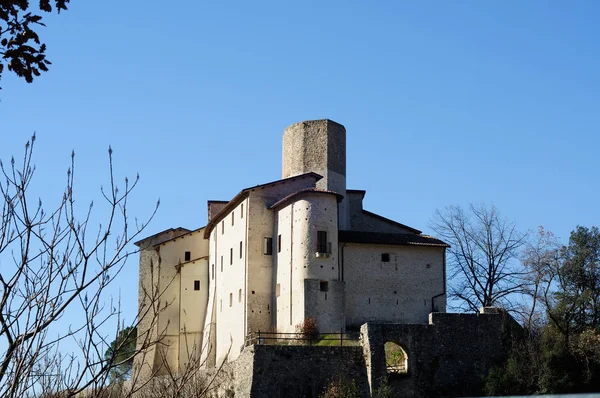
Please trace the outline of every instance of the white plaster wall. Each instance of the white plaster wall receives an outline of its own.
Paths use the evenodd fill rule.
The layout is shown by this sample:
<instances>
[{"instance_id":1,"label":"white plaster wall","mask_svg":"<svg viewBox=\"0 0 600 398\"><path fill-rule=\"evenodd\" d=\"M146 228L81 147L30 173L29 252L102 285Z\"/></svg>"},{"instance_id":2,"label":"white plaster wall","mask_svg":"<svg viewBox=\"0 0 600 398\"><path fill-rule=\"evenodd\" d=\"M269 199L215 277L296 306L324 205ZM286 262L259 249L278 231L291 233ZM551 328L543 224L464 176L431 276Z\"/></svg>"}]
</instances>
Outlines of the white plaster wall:
<instances>
[{"instance_id":1,"label":"white plaster wall","mask_svg":"<svg viewBox=\"0 0 600 398\"><path fill-rule=\"evenodd\" d=\"M245 331L246 285L245 281L247 254L247 241L246 237L248 216L248 200L246 199L239 204L220 221L210 234L211 255L209 267L211 268L210 283L214 283L215 287L214 304L215 308L216 340L216 364L221 363L224 359L233 360L238 357L245 341ZM242 254L240 259L240 242L242 242ZM212 274L212 263L214 266L214 280ZM244 210L242 214L242 203Z\"/></svg>"},{"instance_id":2,"label":"white plaster wall","mask_svg":"<svg viewBox=\"0 0 600 398\"><path fill-rule=\"evenodd\" d=\"M164 335L161 346L164 347L162 353L157 353L155 361L159 367L164 355L171 369L179 369L180 358L182 363L188 358L181 358L181 354L186 351L185 344L192 345L198 340L203 328L204 315L208 294L208 290L193 291L193 280L189 281L187 277L201 277L202 273L207 273L206 266L199 263L185 262L185 252L189 250L191 260L197 260L208 255L208 242L203 237L204 230L199 230L160 244L158 248L160 259L160 274L159 279L161 295L161 312L159 313L158 328L159 335ZM192 341L186 341L182 333L185 327L191 334ZM191 291L183 290L191 283Z\"/></svg>"},{"instance_id":3,"label":"white plaster wall","mask_svg":"<svg viewBox=\"0 0 600 398\"><path fill-rule=\"evenodd\" d=\"M296 326L309 316L316 316L319 327L325 330L339 330L339 322L331 321L333 312L339 315L343 310L334 299L331 292L321 292L312 288L310 300L306 298L305 280L312 279L319 281L330 281L337 280L339 275L337 263L337 201L335 196L321 194L305 193L297 200L278 210L276 217L276 228L282 236L282 252L276 253L276 276L275 293L279 284L279 295L276 299L276 329L281 332L294 332ZM317 230L327 231L332 253L327 257L316 257Z\"/></svg>"},{"instance_id":4,"label":"white plaster wall","mask_svg":"<svg viewBox=\"0 0 600 398\"><path fill-rule=\"evenodd\" d=\"M339 248L341 257L343 252L343 271L346 293L346 324L355 326L370 321L410 323L428 323L428 315L431 311L433 297L444 292L444 248L427 246L402 246L342 243ZM381 262L381 253L390 253L390 262ZM445 295L440 301L440 311L445 312Z\"/></svg>"},{"instance_id":5,"label":"white plaster wall","mask_svg":"<svg viewBox=\"0 0 600 398\"><path fill-rule=\"evenodd\" d=\"M272 308L275 304L275 292L274 265L277 253L277 237L278 233L273 209L269 211L269 207L281 199L293 193L306 188L313 188L316 180L312 177L304 177L251 191L249 197L248 260L248 288L247 331L270 330L278 324ZM273 237L273 255L264 255L263 246L265 237Z\"/></svg>"},{"instance_id":6,"label":"white plaster wall","mask_svg":"<svg viewBox=\"0 0 600 398\"><path fill-rule=\"evenodd\" d=\"M294 289L297 280L291 280L298 272L298 263L295 264L296 268L294 272L294 262L292 259L293 251L292 242L298 239L292 234L294 221L292 218L294 203L289 205L278 210L275 217L275 229L276 233L274 240L273 262L276 276L275 285L275 303L274 323L278 332L285 333L289 333L294 332L295 326L303 316L303 289L299 291ZM278 234L281 234L281 252L277 248ZM292 314L293 309L297 312ZM299 262L301 267L303 262Z\"/></svg>"},{"instance_id":7,"label":"white plaster wall","mask_svg":"<svg viewBox=\"0 0 600 398\"><path fill-rule=\"evenodd\" d=\"M180 298L181 303L180 310L180 328L179 351L179 359L180 369L185 369L189 361L198 357L202 348L202 341L204 322L207 310L209 285L208 284L208 256L192 261L183 264L181 270ZM194 290L194 281L200 281L200 291ZM208 252L208 240L203 240L206 244L206 249Z\"/></svg>"},{"instance_id":8,"label":"white plaster wall","mask_svg":"<svg viewBox=\"0 0 600 398\"><path fill-rule=\"evenodd\" d=\"M324 178L318 181L316 187L320 189L333 191L341 194L343 198L339 205L339 229L346 230L350 229L350 209L346 191L346 176L330 169L321 169L313 171L324 176Z\"/></svg>"}]
</instances>

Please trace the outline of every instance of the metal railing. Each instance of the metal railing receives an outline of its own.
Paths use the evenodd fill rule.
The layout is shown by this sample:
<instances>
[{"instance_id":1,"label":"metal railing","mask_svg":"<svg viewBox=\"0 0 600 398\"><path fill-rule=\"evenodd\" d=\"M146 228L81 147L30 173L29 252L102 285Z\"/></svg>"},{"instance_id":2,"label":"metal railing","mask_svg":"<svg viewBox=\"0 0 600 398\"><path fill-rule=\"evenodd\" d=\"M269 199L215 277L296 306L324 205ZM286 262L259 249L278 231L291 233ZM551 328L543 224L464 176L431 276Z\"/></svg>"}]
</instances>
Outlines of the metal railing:
<instances>
[{"instance_id":1,"label":"metal railing","mask_svg":"<svg viewBox=\"0 0 600 398\"><path fill-rule=\"evenodd\" d=\"M299 345L322 346L357 346L359 343L359 333L348 333L341 330L337 332L321 333L290 333L268 332L257 330L259 331L249 333L246 337L246 345Z\"/></svg>"}]
</instances>

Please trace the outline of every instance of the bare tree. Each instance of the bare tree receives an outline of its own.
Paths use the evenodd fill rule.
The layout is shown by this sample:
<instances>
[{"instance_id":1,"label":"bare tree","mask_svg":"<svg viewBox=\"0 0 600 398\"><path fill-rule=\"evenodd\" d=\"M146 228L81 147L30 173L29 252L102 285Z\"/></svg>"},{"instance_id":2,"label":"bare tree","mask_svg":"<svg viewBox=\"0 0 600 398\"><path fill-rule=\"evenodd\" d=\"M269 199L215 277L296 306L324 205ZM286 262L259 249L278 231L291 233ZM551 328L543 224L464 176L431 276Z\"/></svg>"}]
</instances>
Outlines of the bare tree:
<instances>
[{"instance_id":1,"label":"bare tree","mask_svg":"<svg viewBox=\"0 0 600 398\"><path fill-rule=\"evenodd\" d=\"M128 199L136 185L139 177L132 182L125 178L123 190L117 187L113 170L112 149L108 153L108 187L101 190L103 213L97 229L93 226L96 215L92 213L93 203L82 210L75 204L75 158L73 153L64 190L56 205L49 209L44 206L41 199L32 199L30 194L35 168L32 161L35 136L26 145L22 161L18 164L13 157L8 164L0 163L0 193L2 197L0 239L0 397L17 397L49 394L58 391L61 397L73 396L84 390L101 390L106 386L111 370L120 364L114 357L105 358L106 349L122 327L119 302L111 302L107 296L107 288L119 273L130 255L130 244L146 226L149 220L140 223L129 216L127 206ZM76 343L79 352L64 356L59 345L68 339Z\"/></svg>"},{"instance_id":2,"label":"bare tree","mask_svg":"<svg viewBox=\"0 0 600 398\"><path fill-rule=\"evenodd\" d=\"M521 259L522 263L525 267L526 271L526 286L524 291L532 300L530 305L526 308L524 320L524 324L530 332L541 328L545 323L549 302L551 298L552 287L560 266L561 252L561 247L560 243L553 233L539 226L537 232L532 240L526 243Z\"/></svg>"},{"instance_id":3,"label":"bare tree","mask_svg":"<svg viewBox=\"0 0 600 398\"><path fill-rule=\"evenodd\" d=\"M476 205L471 204L466 212L459 206L451 206L442 211L436 211L431 227L439 237L452 246L448 249L449 289L449 297L458 301L457 309L472 311L477 311L480 307L493 306L500 306L510 310L516 309L510 299L511 295L523 292L525 273L515 261L519 250L525 242L525 234L519 233L514 224L503 218L494 206Z\"/></svg>"}]
</instances>

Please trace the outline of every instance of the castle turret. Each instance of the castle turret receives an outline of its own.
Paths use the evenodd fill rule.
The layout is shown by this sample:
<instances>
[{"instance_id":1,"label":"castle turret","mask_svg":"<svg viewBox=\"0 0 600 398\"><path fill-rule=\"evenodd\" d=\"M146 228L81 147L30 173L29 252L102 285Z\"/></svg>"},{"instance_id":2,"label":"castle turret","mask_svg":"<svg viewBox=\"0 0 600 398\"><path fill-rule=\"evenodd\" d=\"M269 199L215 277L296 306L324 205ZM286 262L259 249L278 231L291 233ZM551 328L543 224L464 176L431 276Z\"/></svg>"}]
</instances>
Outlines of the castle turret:
<instances>
[{"instance_id":1,"label":"castle turret","mask_svg":"<svg viewBox=\"0 0 600 398\"><path fill-rule=\"evenodd\" d=\"M339 223L340 229L349 229L348 220L348 213L346 195L346 131L344 126L328 119L305 121L294 124L285 129L283 136L282 167L282 179L310 172L314 172L324 177L317 182L317 189L329 190L339 193L345 197L339 204Z\"/></svg>"}]
</instances>

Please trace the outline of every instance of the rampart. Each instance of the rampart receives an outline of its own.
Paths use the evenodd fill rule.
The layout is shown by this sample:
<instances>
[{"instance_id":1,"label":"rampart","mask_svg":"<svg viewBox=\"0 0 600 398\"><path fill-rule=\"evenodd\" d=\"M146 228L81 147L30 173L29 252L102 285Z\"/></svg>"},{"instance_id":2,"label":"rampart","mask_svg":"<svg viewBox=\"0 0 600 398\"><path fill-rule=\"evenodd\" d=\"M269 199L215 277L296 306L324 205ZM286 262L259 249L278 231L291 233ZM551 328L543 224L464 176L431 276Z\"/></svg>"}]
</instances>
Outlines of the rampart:
<instances>
[{"instance_id":1,"label":"rampart","mask_svg":"<svg viewBox=\"0 0 600 398\"><path fill-rule=\"evenodd\" d=\"M320 346L256 344L245 347L237 359L228 363L220 370L211 393L214 397L229 397L316 398L320 396L329 382L340 378L346 381L354 381L364 397L369 397L385 379L394 392L394 396L408 397L463 396L481 395L484 377L493 366L503 361L510 341L523 330L506 312L493 308L488 308L477 314L431 313L428 324L385 324L367 323L361 326L360 346ZM406 367L403 372L391 372L386 361L385 345L388 341L399 345L406 354ZM207 375L214 374L215 369L208 369Z\"/></svg>"},{"instance_id":2,"label":"rampart","mask_svg":"<svg viewBox=\"0 0 600 398\"><path fill-rule=\"evenodd\" d=\"M520 330L520 326L505 312L494 309L484 309L484 313L472 314L431 313L429 324L364 324L361 328L361 338L368 378L372 391L376 389L385 378L395 391L405 397L456 396L481 395L483 378L493 366L503 361L511 336ZM406 374L398 375L388 374L384 346L388 341L400 345L407 354L407 365Z\"/></svg>"},{"instance_id":3,"label":"rampart","mask_svg":"<svg viewBox=\"0 0 600 398\"><path fill-rule=\"evenodd\" d=\"M352 347L288 346L266 345L253 345L245 348L241 356L227 367L227 372L233 376L232 383L226 383L220 388L221 392L233 391L236 397L255 397L288 398L298 397L316 398L320 396L329 382L337 378L342 378L349 381L354 380L360 390L367 396L369 389L362 347L358 346ZM227 394L218 394L223 396Z\"/></svg>"}]
</instances>

